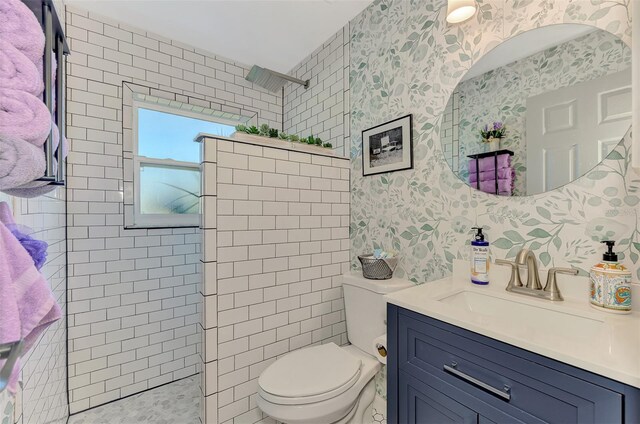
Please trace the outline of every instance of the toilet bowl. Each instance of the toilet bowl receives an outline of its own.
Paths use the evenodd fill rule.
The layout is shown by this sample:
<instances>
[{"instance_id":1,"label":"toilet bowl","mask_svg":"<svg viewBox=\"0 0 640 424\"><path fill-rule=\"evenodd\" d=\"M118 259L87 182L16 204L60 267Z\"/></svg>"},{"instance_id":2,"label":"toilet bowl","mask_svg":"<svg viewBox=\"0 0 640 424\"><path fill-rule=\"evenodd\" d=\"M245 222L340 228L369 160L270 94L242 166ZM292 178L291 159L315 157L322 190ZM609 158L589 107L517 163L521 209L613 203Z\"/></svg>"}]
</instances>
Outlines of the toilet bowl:
<instances>
[{"instance_id":1,"label":"toilet bowl","mask_svg":"<svg viewBox=\"0 0 640 424\"><path fill-rule=\"evenodd\" d=\"M365 413L373 402L376 393L374 378L382 365L375 356L373 339L386 331L386 304L383 298L385 294L412 286L410 282L396 279L379 281L366 280L359 275L345 275L343 283L348 340L353 344L340 347L333 343L309 347L288 353L265 369L258 379L257 405L265 413L278 421L289 424L359 424L366 420Z\"/></svg>"},{"instance_id":2,"label":"toilet bowl","mask_svg":"<svg viewBox=\"0 0 640 424\"><path fill-rule=\"evenodd\" d=\"M375 390L373 378L382 366L374 357L363 352L353 346L339 347L333 343L324 345L311 347L292 352L274 363L277 367L269 367L261 375L258 382L259 387L257 401L258 406L263 412L281 422L294 424L301 423L337 423L358 422L349 420L356 417L358 410L363 412L373 401ZM370 395L363 398L363 391Z\"/></svg>"}]
</instances>

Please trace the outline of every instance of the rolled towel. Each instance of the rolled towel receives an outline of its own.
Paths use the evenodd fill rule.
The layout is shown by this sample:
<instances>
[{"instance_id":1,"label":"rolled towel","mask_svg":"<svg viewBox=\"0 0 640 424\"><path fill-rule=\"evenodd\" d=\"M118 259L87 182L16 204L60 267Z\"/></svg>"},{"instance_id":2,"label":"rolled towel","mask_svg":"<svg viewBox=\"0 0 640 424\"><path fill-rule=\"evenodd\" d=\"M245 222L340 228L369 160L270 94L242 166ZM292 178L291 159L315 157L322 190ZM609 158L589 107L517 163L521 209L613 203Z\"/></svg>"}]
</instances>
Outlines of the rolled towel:
<instances>
[{"instance_id":1,"label":"rolled towel","mask_svg":"<svg viewBox=\"0 0 640 424\"><path fill-rule=\"evenodd\" d=\"M26 188L20 188L4 190L1 191L9 195L24 198L33 198L41 196L49 193L61 186L48 184L44 183L47 185L42 185L38 187Z\"/></svg>"},{"instance_id":2,"label":"rolled towel","mask_svg":"<svg viewBox=\"0 0 640 424\"><path fill-rule=\"evenodd\" d=\"M10 189L18 187L30 182L44 175L46 165L44 152L42 148L19 139L0 135L0 189Z\"/></svg>"},{"instance_id":3,"label":"rolled towel","mask_svg":"<svg viewBox=\"0 0 640 424\"><path fill-rule=\"evenodd\" d=\"M44 175L44 169L39 175L28 182L10 189L0 190L5 193L14 196L24 198L34 198L46 194L55 190L57 186L44 181L33 181L36 179ZM53 144L54 152L57 148L59 143L59 132L56 124L53 124ZM62 151L63 159L68 155L68 142L65 136L63 139ZM57 172L57 160L54 159L53 167L54 173ZM39 150L42 152L44 158L44 151L40 148Z\"/></svg>"},{"instance_id":4,"label":"rolled towel","mask_svg":"<svg viewBox=\"0 0 640 424\"><path fill-rule=\"evenodd\" d=\"M57 186L53 185L46 181L31 181L20 186L9 189L1 190L6 194L22 198L32 198L37 197L50 192L54 191ZM54 174L57 169L57 162L54 158ZM38 178L45 174L44 173L38 177Z\"/></svg>"},{"instance_id":5,"label":"rolled towel","mask_svg":"<svg viewBox=\"0 0 640 424\"><path fill-rule=\"evenodd\" d=\"M508 195L508 196L512 195L513 185L513 181L510 179L498 179L498 194L503 195ZM495 180L489 180L485 181L480 181L480 190L484 192L489 193L495 194ZM476 187L474 183L473 187Z\"/></svg>"},{"instance_id":6,"label":"rolled towel","mask_svg":"<svg viewBox=\"0 0 640 424\"><path fill-rule=\"evenodd\" d=\"M494 156L478 159L480 172L489 171L496 169ZM505 153L497 156L498 164L497 169L511 167L511 156ZM476 159L469 159L469 173L476 173Z\"/></svg>"},{"instance_id":7,"label":"rolled towel","mask_svg":"<svg viewBox=\"0 0 640 424\"><path fill-rule=\"evenodd\" d=\"M58 148L60 140L59 129L57 125L53 122L52 123L53 141L53 145L54 153ZM62 155L63 159L67 157L68 151L68 141L66 137L63 137L62 151ZM57 168L57 164L54 164L54 168Z\"/></svg>"},{"instance_id":8,"label":"rolled towel","mask_svg":"<svg viewBox=\"0 0 640 424\"><path fill-rule=\"evenodd\" d=\"M0 89L0 136L18 138L38 146L42 146L46 140L51 128L51 115L49 111L42 101L31 94L22 91L6 89Z\"/></svg>"},{"instance_id":9,"label":"rolled towel","mask_svg":"<svg viewBox=\"0 0 640 424\"><path fill-rule=\"evenodd\" d=\"M508 168L501 168L497 170L497 175L499 179L511 178L515 178L515 170L510 167ZM489 171L480 172L480 181L494 180L496 176L496 171L493 170ZM477 181L477 173L469 173L469 180L472 184Z\"/></svg>"},{"instance_id":10,"label":"rolled towel","mask_svg":"<svg viewBox=\"0 0 640 424\"><path fill-rule=\"evenodd\" d=\"M41 96L44 89L43 78L36 65L10 43L0 38L0 88L11 89L25 91L35 96Z\"/></svg>"},{"instance_id":11,"label":"rolled towel","mask_svg":"<svg viewBox=\"0 0 640 424\"><path fill-rule=\"evenodd\" d=\"M56 153L60 142L59 129L57 125L52 122L53 149L54 153L53 169L54 173L57 172L57 166ZM62 151L62 155L63 159L67 157L68 151L68 142L65 136L63 139ZM26 185L31 187L35 187L49 183L43 182L35 181L30 185Z\"/></svg>"},{"instance_id":12,"label":"rolled towel","mask_svg":"<svg viewBox=\"0 0 640 424\"><path fill-rule=\"evenodd\" d=\"M35 64L44 55L45 38L42 28L36 17L28 7L20 0L2 0L0 3L0 38L9 42L26 56L30 60Z\"/></svg>"}]
</instances>

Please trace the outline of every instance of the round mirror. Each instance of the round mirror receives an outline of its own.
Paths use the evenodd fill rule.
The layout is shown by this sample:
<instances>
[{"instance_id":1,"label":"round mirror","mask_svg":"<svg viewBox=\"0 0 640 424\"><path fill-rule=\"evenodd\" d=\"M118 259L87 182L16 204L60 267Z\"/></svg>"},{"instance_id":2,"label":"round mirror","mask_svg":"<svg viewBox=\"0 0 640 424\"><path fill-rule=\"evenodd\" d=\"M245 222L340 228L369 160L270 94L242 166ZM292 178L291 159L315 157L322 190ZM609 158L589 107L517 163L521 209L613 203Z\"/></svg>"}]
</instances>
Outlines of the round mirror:
<instances>
[{"instance_id":1,"label":"round mirror","mask_svg":"<svg viewBox=\"0 0 640 424\"><path fill-rule=\"evenodd\" d=\"M440 128L442 149L453 172L469 185L484 192L507 196L523 196L545 192L566 184L582 176L603 160L619 143L630 127L632 117L631 64L631 49L615 35L591 26L575 24L559 24L531 30L506 41L489 52L474 65L457 85L446 107Z\"/></svg>"}]
</instances>

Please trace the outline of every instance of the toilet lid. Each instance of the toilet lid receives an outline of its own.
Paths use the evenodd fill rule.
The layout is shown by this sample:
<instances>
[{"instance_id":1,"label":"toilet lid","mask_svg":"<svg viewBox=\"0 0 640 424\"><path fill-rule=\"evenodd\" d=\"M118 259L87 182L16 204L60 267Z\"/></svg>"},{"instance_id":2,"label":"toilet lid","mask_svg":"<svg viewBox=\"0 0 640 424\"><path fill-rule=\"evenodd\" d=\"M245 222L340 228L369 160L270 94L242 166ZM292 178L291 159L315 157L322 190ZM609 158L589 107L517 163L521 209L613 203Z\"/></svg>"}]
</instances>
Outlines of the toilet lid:
<instances>
[{"instance_id":1,"label":"toilet lid","mask_svg":"<svg viewBox=\"0 0 640 424\"><path fill-rule=\"evenodd\" d=\"M260 376L258 382L260 387L263 391L276 396L296 398L320 395L338 389L350 382L355 382L360 371L361 360L333 343L327 344L294 351L279 359L264 370Z\"/></svg>"}]
</instances>

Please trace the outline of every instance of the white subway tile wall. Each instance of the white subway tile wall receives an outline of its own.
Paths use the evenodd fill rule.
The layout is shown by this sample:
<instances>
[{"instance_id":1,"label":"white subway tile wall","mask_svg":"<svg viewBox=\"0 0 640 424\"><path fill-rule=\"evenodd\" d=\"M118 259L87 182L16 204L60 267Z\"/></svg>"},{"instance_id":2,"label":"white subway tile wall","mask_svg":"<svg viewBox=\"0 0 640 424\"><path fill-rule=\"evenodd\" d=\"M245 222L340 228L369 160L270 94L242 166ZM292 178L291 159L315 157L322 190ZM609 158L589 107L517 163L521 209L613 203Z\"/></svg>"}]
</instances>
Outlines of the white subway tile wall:
<instances>
[{"instance_id":1,"label":"white subway tile wall","mask_svg":"<svg viewBox=\"0 0 640 424\"><path fill-rule=\"evenodd\" d=\"M68 134L71 144L68 160L69 258L69 374L70 410L74 413L199 372L200 275L198 268L200 257L200 235L198 229L124 229L124 161L130 158L130 152L123 153L123 127L130 128L131 117L127 112L124 85L144 87L150 95L202 106L247 116L250 112L257 115L257 122L280 128L282 121L282 97L255 87L243 79L248 67L162 37L71 7L67 7L67 34L71 50L68 66Z\"/></svg>"},{"instance_id":2,"label":"white subway tile wall","mask_svg":"<svg viewBox=\"0 0 640 424\"><path fill-rule=\"evenodd\" d=\"M349 269L349 159L316 155L228 140L211 138L204 141L203 178L216 179L216 184L208 184L202 197L216 201L204 202L205 217L216 216L204 228L203 280L204 310L203 401L205 423L273 422L256 407L257 381L261 371L286 352L310 345L331 342L341 345L347 343L341 274Z\"/></svg>"},{"instance_id":3,"label":"white subway tile wall","mask_svg":"<svg viewBox=\"0 0 640 424\"><path fill-rule=\"evenodd\" d=\"M65 229L65 188L58 188L46 195L31 199L21 199L8 196L0 193L0 201L5 201L11 206L16 222L31 229L31 237L48 242L47 259L41 271L49 283L55 297L62 310L63 317L47 328L31 349L21 360L21 375L22 387L15 400L15 411L13 417L8 417L7 423L30 424L53 423L60 424L65 423L68 413L66 386L67 369L66 362L67 357L66 346L66 256ZM5 411L6 405L0 404L0 408ZM5 416L0 412L0 416L4 421Z\"/></svg>"},{"instance_id":4,"label":"white subway tile wall","mask_svg":"<svg viewBox=\"0 0 640 424\"><path fill-rule=\"evenodd\" d=\"M290 83L285 86L284 119L284 128L286 133L299 135L306 137L312 134L333 145L334 150L340 155L349 156L350 137L349 96L349 23L306 58L289 73L298 78L305 80L310 79L309 89Z\"/></svg>"}]
</instances>

